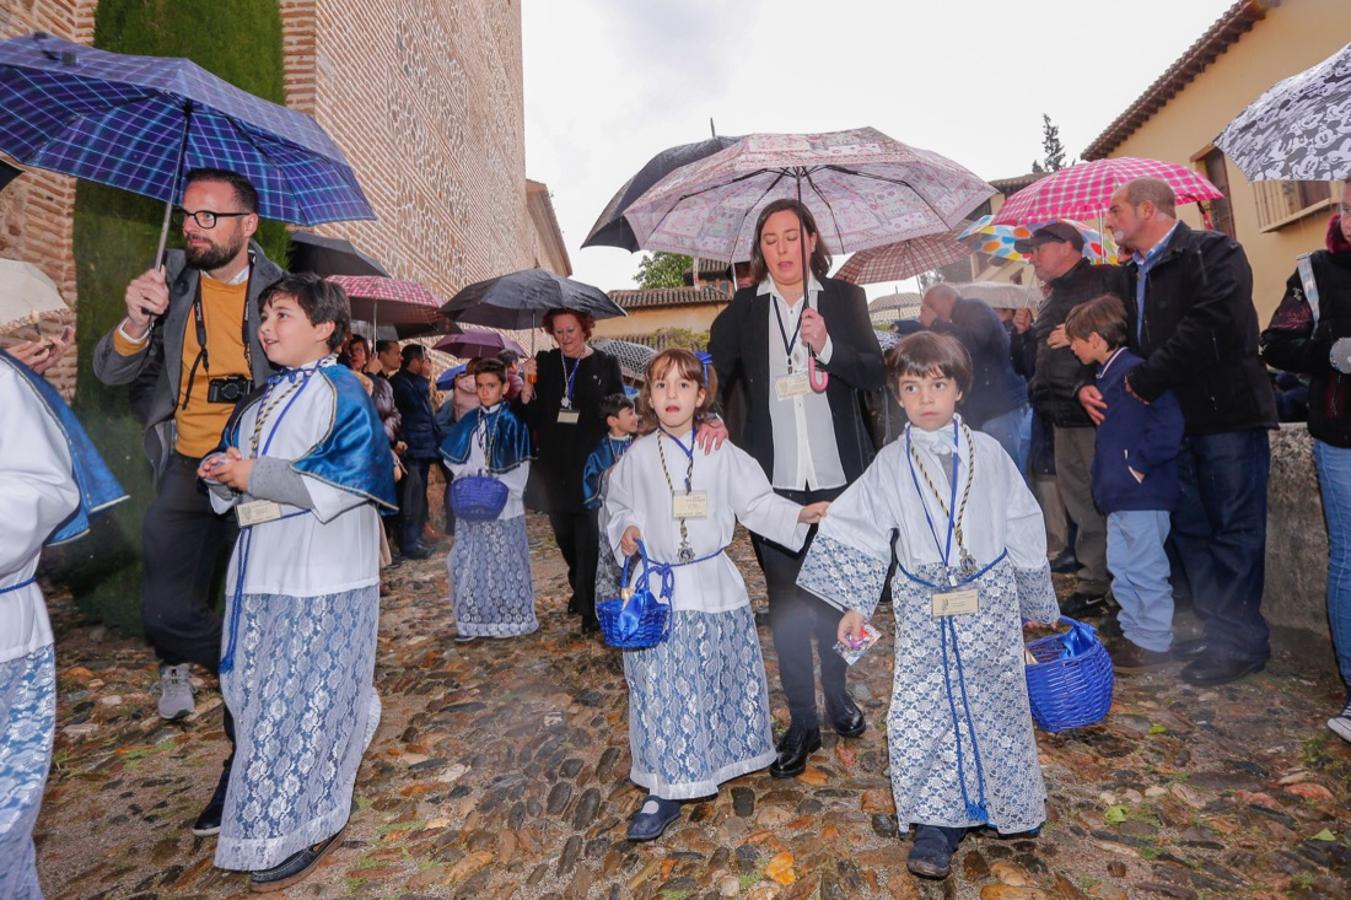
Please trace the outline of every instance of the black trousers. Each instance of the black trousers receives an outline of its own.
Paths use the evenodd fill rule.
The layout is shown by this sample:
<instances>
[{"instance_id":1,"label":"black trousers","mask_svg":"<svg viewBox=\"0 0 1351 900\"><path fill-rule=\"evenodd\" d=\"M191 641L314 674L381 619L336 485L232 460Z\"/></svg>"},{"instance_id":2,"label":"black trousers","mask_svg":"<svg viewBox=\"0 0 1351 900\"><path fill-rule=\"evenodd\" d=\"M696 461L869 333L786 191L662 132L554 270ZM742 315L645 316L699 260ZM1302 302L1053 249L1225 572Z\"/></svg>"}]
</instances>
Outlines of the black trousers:
<instances>
[{"instance_id":1,"label":"black trousers","mask_svg":"<svg viewBox=\"0 0 1351 900\"><path fill-rule=\"evenodd\" d=\"M549 519L555 538L568 567L568 577L574 603L585 624L595 623L595 606L594 585L598 553L598 537L593 511L582 509L577 511L549 512Z\"/></svg>"},{"instance_id":2,"label":"black trousers","mask_svg":"<svg viewBox=\"0 0 1351 900\"><path fill-rule=\"evenodd\" d=\"M428 519L428 507L427 490L428 476L433 460L408 458L405 462L405 474L402 481L401 504L401 518L400 549L404 551L421 543L424 527Z\"/></svg>"},{"instance_id":3,"label":"black trousers","mask_svg":"<svg viewBox=\"0 0 1351 900\"><path fill-rule=\"evenodd\" d=\"M827 700L844 695L847 664L834 649L841 612L814 595L796 586L796 578L817 530L813 527L802 549L796 553L753 533L752 539L765 576L770 610L770 623L779 665L781 685L788 701L792 724L804 727L818 727L813 654L813 639L820 664L822 691ZM843 492L843 487L825 490L805 491L774 489L777 494L801 504L833 500Z\"/></svg>"},{"instance_id":4,"label":"black trousers","mask_svg":"<svg viewBox=\"0 0 1351 900\"><path fill-rule=\"evenodd\" d=\"M200 460L174 453L142 522L144 574L142 617L146 635L163 664L174 665L191 661L215 673L221 653L221 619L214 609L212 587L219 569L226 563L238 531L234 516L214 514L204 486L199 483L195 472Z\"/></svg>"}]
</instances>

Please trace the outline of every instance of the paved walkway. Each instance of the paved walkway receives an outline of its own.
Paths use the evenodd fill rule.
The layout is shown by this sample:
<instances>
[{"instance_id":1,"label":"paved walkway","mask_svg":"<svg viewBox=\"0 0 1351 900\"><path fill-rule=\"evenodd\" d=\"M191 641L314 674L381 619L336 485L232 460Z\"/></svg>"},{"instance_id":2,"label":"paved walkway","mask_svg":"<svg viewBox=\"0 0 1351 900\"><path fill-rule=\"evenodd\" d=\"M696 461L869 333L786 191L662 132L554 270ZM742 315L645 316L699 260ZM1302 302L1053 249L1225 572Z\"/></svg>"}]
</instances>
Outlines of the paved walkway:
<instances>
[{"instance_id":1,"label":"paved walkway","mask_svg":"<svg viewBox=\"0 0 1351 900\"><path fill-rule=\"evenodd\" d=\"M445 595L444 557L400 566L386 580L377 679L385 716L358 779L356 811L341 846L291 896L536 898L866 897L1105 898L1109 897L1351 896L1351 749L1322 726L1342 696L1323 649L1279 652L1266 673L1208 691L1179 685L1175 670L1119 681L1116 706L1107 724L1059 736L1037 735L1050 796L1049 823L1038 841L969 838L947 884L920 884L904 871L905 844L896 839L881 729L891 678L885 643L862 660L850 680L871 726L856 742L830 736L802 779L778 782L761 773L731 782L714 800L688 805L684 820L656 845L630 845L623 830L641 795L628 781L626 699L618 653L579 638L565 613L564 575L543 519L532 516L530 527L542 631L527 638L456 645ZM199 714L187 725L165 724L154 715L154 659L144 647L81 623L70 603L55 598L60 699L55 763L37 836L43 883L50 897L222 897L242 894L246 878L211 866L214 839L195 839L187 828L211 792L224 749L214 680L199 692ZM764 594L749 544L742 539L732 549L759 603ZM772 687L778 679L768 632L761 634Z\"/></svg>"}]
</instances>

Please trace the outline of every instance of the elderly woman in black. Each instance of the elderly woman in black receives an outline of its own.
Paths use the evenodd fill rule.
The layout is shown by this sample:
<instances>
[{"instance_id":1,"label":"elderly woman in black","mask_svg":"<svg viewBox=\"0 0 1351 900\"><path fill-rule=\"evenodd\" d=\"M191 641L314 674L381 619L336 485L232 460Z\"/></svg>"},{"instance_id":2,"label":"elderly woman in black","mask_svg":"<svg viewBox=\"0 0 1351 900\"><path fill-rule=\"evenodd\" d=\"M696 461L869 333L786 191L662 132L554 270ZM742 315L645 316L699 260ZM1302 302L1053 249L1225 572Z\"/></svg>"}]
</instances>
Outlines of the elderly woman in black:
<instances>
[{"instance_id":1,"label":"elderly woman in black","mask_svg":"<svg viewBox=\"0 0 1351 900\"><path fill-rule=\"evenodd\" d=\"M587 457L607 432L600 406L603 397L623 390L618 360L587 345L595 320L587 313L557 308L544 315L544 327L557 341L558 349L541 352L524 364L526 381L516 402L535 439L537 458L531 470L528 494L542 504L549 517L554 536L567 563L572 596L568 611L582 615L584 633L596 630L594 583L598 544L589 513L583 506L582 475Z\"/></svg>"}]
</instances>

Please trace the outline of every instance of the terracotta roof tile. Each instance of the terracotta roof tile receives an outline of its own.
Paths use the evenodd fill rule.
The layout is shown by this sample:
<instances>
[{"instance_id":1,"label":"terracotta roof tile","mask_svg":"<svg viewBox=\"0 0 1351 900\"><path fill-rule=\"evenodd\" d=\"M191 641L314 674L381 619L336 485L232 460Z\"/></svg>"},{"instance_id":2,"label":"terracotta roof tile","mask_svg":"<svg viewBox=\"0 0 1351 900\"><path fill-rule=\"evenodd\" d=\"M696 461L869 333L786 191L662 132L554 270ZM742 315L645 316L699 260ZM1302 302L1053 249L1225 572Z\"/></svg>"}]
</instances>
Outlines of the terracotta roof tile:
<instances>
[{"instance_id":1,"label":"terracotta roof tile","mask_svg":"<svg viewBox=\"0 0 1351 900\"><path fill-rule=\"evenodd\" d=\"M627 310L649 308L699 305L716 303L725 304L730 301L730 295L725 291L712 287L681 287L638 290L613 290L609 292L610 297L622 308Z\"/></svg>"}]
</instances>

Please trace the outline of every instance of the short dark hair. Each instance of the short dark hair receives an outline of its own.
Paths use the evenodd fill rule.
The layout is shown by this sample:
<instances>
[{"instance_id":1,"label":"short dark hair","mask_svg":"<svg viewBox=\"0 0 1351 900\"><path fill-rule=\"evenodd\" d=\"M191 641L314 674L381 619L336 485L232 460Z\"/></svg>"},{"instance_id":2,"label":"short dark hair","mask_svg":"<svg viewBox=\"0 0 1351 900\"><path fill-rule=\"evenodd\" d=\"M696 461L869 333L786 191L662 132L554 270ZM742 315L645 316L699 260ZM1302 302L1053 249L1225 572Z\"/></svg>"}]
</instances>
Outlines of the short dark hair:
<instances>
[{"instance_id":1,"label":"short dark hair","mask_svg":"<svg viewBox=\"0 0 1351 900\"><path fill-rule=\"evenodd\" d=\"M817 237L816 247L809 258L809 266L812 273L819 280L825 279L829 271L832 259L824 238L820 234L813 215L807 207L794 199L779 199L768 204L761 211L757 220L751 251L751 279L758 284L768 275L768 268L759 244L765 223L770 216L781 211L791 211L797 214L803 230L809 235Z\"/></svg>"},{"instance_id":2,"label":"short dark hair","mask_svg":"<svg viewBox=\"0 0 1351 900\"><path fill-rule=\"evenodd\" d=\"M495 357L486 357L473 360L468 367L468 371L476 377L482 374L495 375L501 383L505 384L507 380L506 367L502 361Z\"/></svg>"},{"instance_id":3,"label":"short dark hair","mask_svg":"<svg viewBox=\"0 0 1351 900\"><path fill-rule=\"evenodd\" d=\"M922 377L940 375L954 380L964 395L969 391L973 377L971 357L964 346L954 337L929 331L921 331L907 336L886 354L885 361L888 380L894 388L902 376Z\"/></svg>"},{"instance_id":4,"label":"short dark hair","mask_svg":"<svg viewBox=\"0 0 1351 900\"><path fill-rule=\"evenodd\" d=\"M244 211L255 214L259 212L259 198L256 190L248 178L234 171L216 168L197 168L189 171L185 177L184 188L199 181L208 181L225 183L230 185Z\"/></svg>"},{"instance_id":5,"label":"short dark hair","mask_svg":"<svg viewBox=\"0 0 1351 900\"><path fill-rule=\"evenodd\" d=\"M411 343L402 347L401 354L401 364L405 369L413 358L425 358L425 347L419 344Z\"/></svg>"},{"instance_id":6,"label":"short dark hair","mask_svg":"<svg viewBox=\"0 0 1351 900\"><path fill-rule=\"evenodd\" d=\"M1112 350L1126 344L1128 331L1124 304L1117 296L1107 294L1086 301L1072 308L1065 321L1065 334L1070 339L1086 340L1094 333L1098 333Z\"/></svg>"},{"instance_id":7,"label":"short dark hair","mask_svg":"<svg viewBox=\"0 0 1351 900\"><path fill-rule=\"evenodd\" d=\"M392 348L398 349L398 341L389 339L381 339L375 341L375 351L377 355L385 352Z\"/></svg>"},{"instance_id":8,"label":"short dark hair","mask_svg":"<svg viewBox=\"0 0 1351 900\"><path fill-rule=\"evenodd\" d=\"M617 417L623 409L636 409L634 401L621 391L604 396L598 407L603 418Z\"/></svg>"},{"instance_id":9,"label":"short dark hair","mask_svg":"<svg viewBox=\"0 0 1351 900\"><path fill-rule=\"evenodd\" d=\"M348 298L342 287L313 273L287 274L264 290L258 299L258 307L261 312L278 296L287 296L293 298L303 311L311 324L316 326L330 322L334 324L334 330L327 340L330 350L336 350L342 346L349 333L351 317Z\"/></svg>"},{"instance_id":10,"label":"short dark hair","mask_svg":"<svg viewBox=\"0 0 1351 900\"><path fill-rule=\"evenodd\" d=\"M545 331L552 334L554 327L555 321L559 316L568 315L573 317L577 320L585 338L589 340L592 334L596 321L592 313L568 308L555 308L547 311L542 318L542 324Z\"/></svg>"},{"instance_id":11,"label":"short dark hair","mask_svg":"<svg viewBox=\"0 0 1351 900\"><path fill-rule=\"evenodd\" d=\"M517 362L522 358L522 354L510 349L504 349L499 353L497 357L505 366L509 367Z\"/></svg>"}]
</instances>

